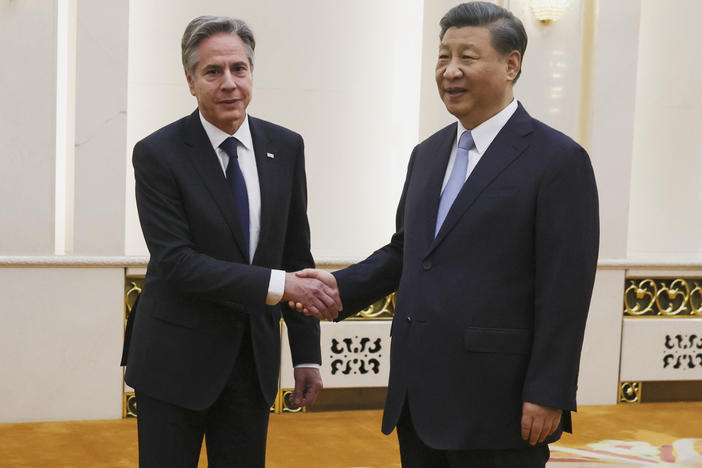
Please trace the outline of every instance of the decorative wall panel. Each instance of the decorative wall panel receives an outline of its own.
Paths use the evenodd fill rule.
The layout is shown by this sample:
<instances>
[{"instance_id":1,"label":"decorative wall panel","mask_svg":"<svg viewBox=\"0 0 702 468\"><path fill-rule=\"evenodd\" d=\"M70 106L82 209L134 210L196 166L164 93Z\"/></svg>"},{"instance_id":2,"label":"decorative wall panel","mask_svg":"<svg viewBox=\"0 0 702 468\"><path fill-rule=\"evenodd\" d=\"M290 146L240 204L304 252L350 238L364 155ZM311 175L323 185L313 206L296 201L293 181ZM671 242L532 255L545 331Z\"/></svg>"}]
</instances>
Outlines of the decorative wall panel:
<instances>
[{"instance_id":1,"label":"decorative wall panel","mask_svg":"<svg viewBox=\"0 0 702 468\"><path fill-rule=\"evenodd\" d=\"M364 320L337 323L325 322L320 323L321 333L322 364L321 373L325 388L364 387L386 387L389 375L390 329L391 321ZM281 388L294 388L293 368L287 334L287 328L283 323L282 337Z\"/></svg>"},{"instance_id":2,"label":"decorative wall panel","mask_svg":"<svg viewBox=\"0 0 702 468\"><path fill-rule=\"evenodd\" d=\"M647 319L625 318L623 326L620 381L663 381L686 380L702 380L702 318L687 318Z\"/></svg>"}]
</instances>

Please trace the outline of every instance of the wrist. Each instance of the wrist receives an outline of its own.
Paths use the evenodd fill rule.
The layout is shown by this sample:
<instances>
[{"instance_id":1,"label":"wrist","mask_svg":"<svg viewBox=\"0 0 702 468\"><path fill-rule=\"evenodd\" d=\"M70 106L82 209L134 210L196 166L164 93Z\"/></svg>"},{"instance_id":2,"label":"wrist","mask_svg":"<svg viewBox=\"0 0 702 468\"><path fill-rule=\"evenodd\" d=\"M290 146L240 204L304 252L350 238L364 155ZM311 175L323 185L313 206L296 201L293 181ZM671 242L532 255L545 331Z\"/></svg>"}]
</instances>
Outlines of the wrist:
<instances>
[{"instance_id":1,"label":"wrist","mask_svg":"<svg viewBox=\"0 0 702 468\"><path fill-rule=\"evenodd\" d=\"M285 300L291 300L291 291L294 287L296 278L294 274L290 272L286 272L285 275L284 287L282 299Z\"/></svg>"}]
</instances>

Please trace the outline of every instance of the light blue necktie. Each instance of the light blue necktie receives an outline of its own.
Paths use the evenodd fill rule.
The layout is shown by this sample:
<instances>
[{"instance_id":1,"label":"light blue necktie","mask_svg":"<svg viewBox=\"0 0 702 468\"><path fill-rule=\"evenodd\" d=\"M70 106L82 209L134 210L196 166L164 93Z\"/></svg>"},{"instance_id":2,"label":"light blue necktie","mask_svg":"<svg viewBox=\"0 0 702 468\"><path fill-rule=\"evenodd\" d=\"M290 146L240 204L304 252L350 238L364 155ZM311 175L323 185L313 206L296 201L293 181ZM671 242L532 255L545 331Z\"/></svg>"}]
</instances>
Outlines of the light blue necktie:
<instances>
[{"instance_id":1,"label":"light blue necktie","mask_svg":"<svg viewBox=\"0 0 702 468\"><path fill-rule=\"evenodd\" d=\"M438 233L452 205L465 182L469 159L469 149L475 145L470 131L465 131L460 137L453 168L447 183L442 193L438 210L435 231L435 238Z\"/></svg>"}]
</instances>

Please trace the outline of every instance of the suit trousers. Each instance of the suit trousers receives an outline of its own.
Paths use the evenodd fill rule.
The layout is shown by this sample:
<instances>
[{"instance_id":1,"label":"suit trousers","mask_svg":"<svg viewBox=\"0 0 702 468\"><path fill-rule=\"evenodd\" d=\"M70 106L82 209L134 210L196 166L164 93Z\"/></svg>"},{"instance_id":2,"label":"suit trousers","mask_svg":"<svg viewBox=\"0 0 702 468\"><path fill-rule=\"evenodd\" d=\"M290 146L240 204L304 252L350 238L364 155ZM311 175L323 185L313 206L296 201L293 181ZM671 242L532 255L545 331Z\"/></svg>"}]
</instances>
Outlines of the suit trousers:
<instances>
[{"instance_id":1,"label":"suit trousers","mask_svg":"<svg viewBox=\"0 0 702 468\"><path fill-rule=\"evenodd\" d=\"M397 427L397 431L400 449L402 468L544 468L550 454L548 444L538 444L534 446L522 449L490 450L441 450L432 448L425 444L416 433L411 417L408 404L406 400Z\"/></svg>"},{"instance_id":2,"label":"suit trousers","mask_svg":"<svg viewBox=\"0 0 702 468\"><path fill-rule=\"evenodd\" d=\"M212 468L264 468L265 461L267 429L270 409L262 395L256 371L250 335L247 325L233 370L224 390L212 406L202 411L195 411L172 405L136 391L138 414L139 467L144 468L197 468L204 435L206 443L208 466Z\"/></svg>"}]
</instances>

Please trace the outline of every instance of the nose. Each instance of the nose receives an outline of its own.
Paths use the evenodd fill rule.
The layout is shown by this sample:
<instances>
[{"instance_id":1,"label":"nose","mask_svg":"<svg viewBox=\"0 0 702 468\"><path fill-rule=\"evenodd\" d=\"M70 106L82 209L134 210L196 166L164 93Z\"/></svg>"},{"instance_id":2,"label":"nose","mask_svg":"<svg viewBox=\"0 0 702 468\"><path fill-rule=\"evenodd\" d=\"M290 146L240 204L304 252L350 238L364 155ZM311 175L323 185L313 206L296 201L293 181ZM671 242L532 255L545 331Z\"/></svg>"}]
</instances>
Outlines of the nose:
<instances>
[{"instance_id":1,"label":"nose","mask_svg":"<svg viewBox=\"0 0 702 468\"><path fill-rule=\"evenodd\" d=\"M223 75L223 77L222 88L227 89L236 89L237 85L236 81L233 75L230 70L226 69Z\"/></svg>"},{"instance_id":2,"label":"nose","mask_svg":"<svg viewBox=\"0 0 702 468\"><path fill-rule=\"evenodd\" d=\"M447 79L454 79L460 77L462 72L455 60L451 60L447 65L443 73L443 77Z\"/></svg>"}]
</instances>

